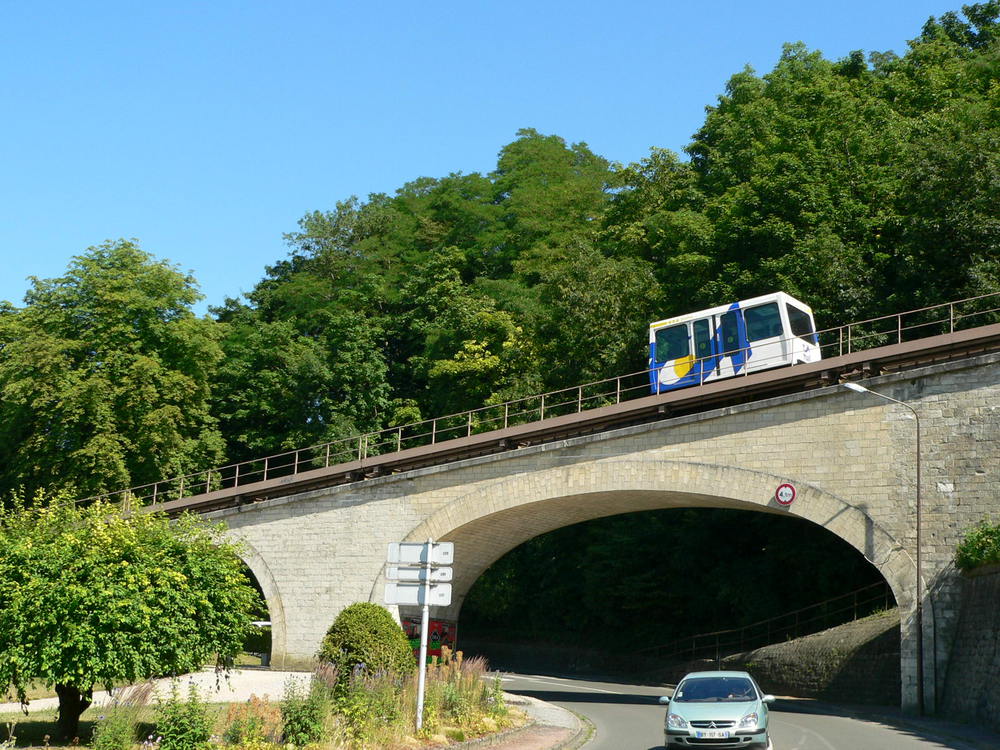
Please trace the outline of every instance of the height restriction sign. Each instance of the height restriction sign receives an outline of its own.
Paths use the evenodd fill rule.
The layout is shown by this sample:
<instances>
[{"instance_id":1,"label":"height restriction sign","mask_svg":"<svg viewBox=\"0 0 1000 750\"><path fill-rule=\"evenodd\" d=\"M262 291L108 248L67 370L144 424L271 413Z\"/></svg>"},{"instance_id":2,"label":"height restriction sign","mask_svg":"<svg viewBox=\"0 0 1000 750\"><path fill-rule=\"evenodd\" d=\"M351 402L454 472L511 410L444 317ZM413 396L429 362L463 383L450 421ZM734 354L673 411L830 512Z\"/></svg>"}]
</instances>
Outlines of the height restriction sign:
<instances>
[{"instance_id":1,"label":"height restriction sign","mask_svg":"<svg viewBox=\"0 0 1000 750\"><path fill-rule=\"evenodd\" d=\"M783 483L777 487L774 497L777 503L783 506L790 506L795 499L796 495L796 491L793 485L788 483Z\"/></svg>"}]
</instances>

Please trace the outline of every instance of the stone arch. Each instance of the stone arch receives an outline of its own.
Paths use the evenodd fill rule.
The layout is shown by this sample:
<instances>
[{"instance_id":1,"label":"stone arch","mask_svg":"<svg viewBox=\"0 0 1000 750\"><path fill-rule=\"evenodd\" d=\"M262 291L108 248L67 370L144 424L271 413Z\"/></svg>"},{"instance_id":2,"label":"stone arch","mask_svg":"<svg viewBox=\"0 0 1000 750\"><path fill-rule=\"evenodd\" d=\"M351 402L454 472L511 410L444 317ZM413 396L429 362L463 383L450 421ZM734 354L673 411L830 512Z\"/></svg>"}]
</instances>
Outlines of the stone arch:
<instances>
[{"instance_id":1,"label":"stone arch","mask_svg":"<svg viewBox=\"0 0 1000 750\"><path fill-rule=\"evenodd\" d=\"M901 609L906 612L913 604L911 588L915 565L904 547L869 516L865 509L807 483L798 483L788 477L723 465L673 460L650 456L635 458L615 458L566 464L528 474L519 474L479 485L434 513L410 532L407 541L440 540L456 543L456 559L453 604L444 615L457 619L464 596L473 583L493 562L524 541L557 528L600 517L647 510L676 507L730 508L796 516L825 528L855 548L879 570L891 588ZM798 494L792 506L783 507L774 500L775 489L784 482L794 483Z\"/></svg>"},{"instance_id":2,"label":"stone arch","mask_svg":"<svg viewBox=\"0 0 1000 750\"><path fill-rule=\"evenodd\" d=\"M239 550L241 559L250 570L259 584L264 596L271 622L272 649L271 654L271 668L282 669L285 665L287 638L287 623L279 589L274 577L263 556L244 538L239 538Z\"/></svg>"}]
</instances>

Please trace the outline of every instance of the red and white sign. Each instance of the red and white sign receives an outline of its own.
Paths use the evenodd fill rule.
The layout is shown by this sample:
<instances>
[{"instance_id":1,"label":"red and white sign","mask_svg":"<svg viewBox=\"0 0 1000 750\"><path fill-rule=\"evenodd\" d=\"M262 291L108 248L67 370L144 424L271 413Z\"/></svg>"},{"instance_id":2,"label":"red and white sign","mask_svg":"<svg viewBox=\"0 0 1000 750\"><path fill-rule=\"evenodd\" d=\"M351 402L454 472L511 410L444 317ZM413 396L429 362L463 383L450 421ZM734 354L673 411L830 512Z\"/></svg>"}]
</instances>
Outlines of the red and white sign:
<instances>
[{"instance_id":1,"label":"red and white sign","mask_svg":"<svg viewBox=\"0 0 1000 750\"><path fill-rule=\"evenodd\" d=\"M778 486L775 492L774 497L776 502L783 506L790 506L795 499L796 495L796 491L793 485L788 483L785 483Z\"/></svg>"}]
</instances>

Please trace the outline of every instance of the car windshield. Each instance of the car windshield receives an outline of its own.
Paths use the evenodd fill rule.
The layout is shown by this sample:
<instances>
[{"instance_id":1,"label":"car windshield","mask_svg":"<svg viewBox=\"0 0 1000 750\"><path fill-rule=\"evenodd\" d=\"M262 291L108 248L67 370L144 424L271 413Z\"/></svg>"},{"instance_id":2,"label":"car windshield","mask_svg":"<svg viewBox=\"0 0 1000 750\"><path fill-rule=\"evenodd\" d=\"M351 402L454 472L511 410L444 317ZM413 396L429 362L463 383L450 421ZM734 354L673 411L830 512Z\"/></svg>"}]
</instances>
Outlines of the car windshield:
<instances>
[{"instance_id":1,"label":"car windshield","mask_svg":"<svg viewBox=\"0 0 1000 750\"><path fill-rule=\"evenodd\" d=\"M673 697L674 702L743 702L755 700L757 695L751 680L745 677L701 677L686 679L679 685Z\"/></svg>"}]
</instances>

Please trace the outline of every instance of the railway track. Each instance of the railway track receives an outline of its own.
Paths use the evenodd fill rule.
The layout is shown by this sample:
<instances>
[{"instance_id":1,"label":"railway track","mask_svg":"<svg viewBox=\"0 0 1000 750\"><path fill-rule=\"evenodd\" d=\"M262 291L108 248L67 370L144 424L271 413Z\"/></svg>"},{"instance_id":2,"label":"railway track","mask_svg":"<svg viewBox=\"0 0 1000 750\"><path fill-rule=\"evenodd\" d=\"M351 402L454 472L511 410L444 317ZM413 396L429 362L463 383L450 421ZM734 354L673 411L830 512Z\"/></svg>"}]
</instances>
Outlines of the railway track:
<instances>
[{"instance_id":1,"label":"railway track","mask_svg":"<svg viewBox=\"0 0 1000 750\"><path fill-rule=\"evenodd\" d=\"M467 434L452 438L431 440L429 444L403 448L403 428L399 428L398 450L379 450L378 456L359 449L356 458L331 462L329 444L323 466L303 469L316 461L314 448L309 460L301 460L299 451L283 455L295 457L268 474L266 459L260 481L240 481L239 465L229 478L220 469L215 480L208 471L201 486L212 488L194 495L174 490L174 500L164 491L158 499L155 484L151 495L143 498L154 509L174 514L186 511L205 512L244 505L299 492L362 481L376 477L482 456L507 452L535 445L826 387L847 380L912 370L939 362L959 360L1000 351L1000 324L992 324L843 354L816 362L749 374L664 393L621 400L621 383L606 396L617 394L616 402L583 410L583 385L579 389L578 410L545 418L545 396L541 397L541 418L524 424L510 424L505 410L503 427L475 433L470 411ZM565 401L548 409L557 412L573 401Z\"/></svg>"}]
</instances>

